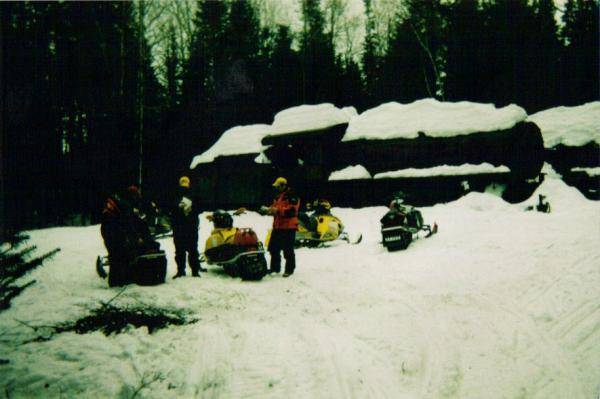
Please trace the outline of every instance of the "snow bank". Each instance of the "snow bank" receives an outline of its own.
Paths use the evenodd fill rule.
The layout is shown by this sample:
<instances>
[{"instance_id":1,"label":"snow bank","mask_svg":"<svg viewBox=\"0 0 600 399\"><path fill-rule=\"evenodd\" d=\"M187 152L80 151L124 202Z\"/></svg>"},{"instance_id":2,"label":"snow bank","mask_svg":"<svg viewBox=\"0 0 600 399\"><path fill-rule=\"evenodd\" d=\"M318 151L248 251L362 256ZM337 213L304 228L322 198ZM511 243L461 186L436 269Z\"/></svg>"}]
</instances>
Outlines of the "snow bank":
<instances>
[{"instance_id":1,"label":"snow bank","mask_svg":"<svg viewBox=\"0 0 600 399\"><path fill-rule=\"evenodd\" d=\"M529 206L533 206L537 204L539 194L543 195L550 204L552 213L562 212L572 213L575 208L588 208L596 203L587 199L577 188L567 185L562 179L554 170L551 165L546 163L541 171L547 175L544 180L529 199L523 202L522 205Z\"/></svg>"},{"instance_id":2,"label":"snow bank","mask_svg":"<svg viewBox=\"0 0 600 399\"><path fill-rule=\"evenodd\" d=\"M583 167L576 167L571 169L571 172L584 172L589 176L599 176L600 174L600 167L589 167L591 168Z\"/></svg>"},{"instance_id":3,"label":"snow bank","mask_svg":"<svg viewBox=\"0 0 600 399\"><path fill-rule=\"evenodd\" d=\"M389 178L412 177L446 176L492 173L501 173L510 172L509 168L505 166L494 166L488 163L484 163L476 165L467 163L459 166L448 165L444 165L428 168L411 168L394 171L384 172L375 174L374 178L377 179Z\"/></svg>"},{"instance_id":4,"label":"snow bank","mask_svg":"<svg viewBox=\"0 0 600 399\"><path fill-rule=\"evenodd\" d=\"M340 109L329 103L314 105L303 105L294 107L281 111L275 115L271 135L281 135L294 132L300 132L327 128L332 126L349 122L352 117L357 115L357 110L353 107L347 107Z\"/></svg>"},{"instance_id":5,"label":"snow bank","mask_svg":"<svg viewBox=\"0 0 600 399\"><path fill-rule=\"evenodd\" d=\"M194 157L189 169L194 169L198 164L205 163L209 163L219 156L238 155L245 154L260 153L266 148L261 143L262 138L271 133L272 126L263 124L254 124L256 125L237 126L225 131L216 143L206 151L200 155Z\"/></svg>"},{"instance_id":6,"label":"snow bank","mask_svg":"<svg viewBox=\"0 0 600 399\"><path fill-rule=\"evenodd\" d=\"M342 180L368 179L370 179L371 175L365 167L361 165L356 165L352 166L349 166L345 168L331 173L328 179L329 181Z\"/></svg>"},{"instance_id":7,"label":"snow bank","mask_svg":"<svg viewBox=\"0 0 600 399\"><path fill-rule=\"evenodd\" d=\"M600 101L595 101L580 106L570 107L562 106L545 110L529 116L528 120L534 122L541 130L544 141L545 148L551 148L561 144L568 146L582 146L590 142L594 142L600 144Z\"/></svg>"},{"instance_id":8,"label":"snow bank","mask_svg":"<svg viewBox=\"0 0 600 399\"><path fill-rule=\"evenodd\" d=\"M506 129L510 128L527 117L525 110L514 104L501 108L497 108L492 104L484 104L468 102L440 102L434 99L422 99L409 104L402 104L395 102L387 103L366 111L351 119L343 141L349 141L361 139L375 139L416 138L420 131L431 137L449 137L477 132L485 132Z\"/></svg>"}]
</instances>

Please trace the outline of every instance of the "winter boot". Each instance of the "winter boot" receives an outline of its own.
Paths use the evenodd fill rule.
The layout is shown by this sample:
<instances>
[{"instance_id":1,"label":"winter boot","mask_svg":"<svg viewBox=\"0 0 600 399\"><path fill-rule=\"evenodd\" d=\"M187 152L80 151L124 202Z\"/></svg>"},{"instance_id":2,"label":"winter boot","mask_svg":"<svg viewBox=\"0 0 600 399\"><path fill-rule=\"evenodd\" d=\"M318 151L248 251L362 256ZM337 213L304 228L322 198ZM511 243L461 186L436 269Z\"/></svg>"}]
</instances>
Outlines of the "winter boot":
<instances>
[{"instance_id":1,"label":"winter boot","mask_svg":"<svg viewBox=\"0 0 600 399\"><path fill-rule=\"evenodd\" d=\"M173 275L173 279L175 279L186 276L186 275L185 271L178 271L174 277Z\"/></svg>"}]
</instances>

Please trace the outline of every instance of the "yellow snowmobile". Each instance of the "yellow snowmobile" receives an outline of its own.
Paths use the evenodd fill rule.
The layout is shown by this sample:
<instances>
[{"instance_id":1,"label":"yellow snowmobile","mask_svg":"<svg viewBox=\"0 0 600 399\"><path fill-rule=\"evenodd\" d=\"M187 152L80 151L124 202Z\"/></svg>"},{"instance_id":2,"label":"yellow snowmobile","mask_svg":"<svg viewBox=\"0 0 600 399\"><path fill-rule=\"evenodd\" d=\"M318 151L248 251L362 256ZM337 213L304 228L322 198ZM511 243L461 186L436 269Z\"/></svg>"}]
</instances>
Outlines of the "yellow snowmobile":
<instances>
[{"instance_id":1,"label":"yellow snowmobile","mask_svg":"<svg viewBox=\"0 0 600 399\"><path fill-rule=\"evenodd\" d=\"M341 240L351 244L357 244L361 242L362 238L362 233L353 242L347 233L341 220L330 213L331 206L329 202L325 200L318 200L307 206L308 212L300 212L298 216L298 229L295 236L295 247L310 247L312 248L321 246L332 241ZM267 247L270 240L271 230L269 230L266 241Z\"/></svg>"},{"instance_id":2,"label":"yellow snowmobile","mask_svg":"<svg viewBox=\"0 0 600 399\"><path fill-rule=\"evenodd\" d=\"M213 224L214 228L206 241L205 245L204 258L208 264L216 264L222 266L225 272L233 277L240 277L244 280L260 280L267 272L267 263L264 254L264 249L263 244L259 241L255 232L250 228L241 228L233 227L233 219L230 214L222 210L218 210L207 217ZM238 215L245 211L242 207L233 214Z\"/></svg>"}]
</instances>

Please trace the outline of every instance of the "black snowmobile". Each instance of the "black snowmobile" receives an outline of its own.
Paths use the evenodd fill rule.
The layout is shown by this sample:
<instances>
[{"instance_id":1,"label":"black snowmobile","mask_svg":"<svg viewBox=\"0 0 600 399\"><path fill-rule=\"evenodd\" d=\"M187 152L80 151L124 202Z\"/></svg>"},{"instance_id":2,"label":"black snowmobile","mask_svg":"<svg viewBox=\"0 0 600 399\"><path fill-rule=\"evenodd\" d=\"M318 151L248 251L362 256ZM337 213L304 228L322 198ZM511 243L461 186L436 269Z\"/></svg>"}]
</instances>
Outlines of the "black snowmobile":
<instances>
[{"instance_id":1,"label":"black snowmobile","mask_svg":"<svg viewBox=\"0 0 600 399\"><path fill-rule=\"evenodd\" d=\"M413 240L418 237L420 232L425 232L425 238L437 233L438 227L436 223L431 226L423 223L423 218L421 212L412 206L404 204L403 196L396 196L389 206L390 210L380 220L381 224L382 244L390 251L401 250L406 249Z\"/></svg>"}]
</instances>

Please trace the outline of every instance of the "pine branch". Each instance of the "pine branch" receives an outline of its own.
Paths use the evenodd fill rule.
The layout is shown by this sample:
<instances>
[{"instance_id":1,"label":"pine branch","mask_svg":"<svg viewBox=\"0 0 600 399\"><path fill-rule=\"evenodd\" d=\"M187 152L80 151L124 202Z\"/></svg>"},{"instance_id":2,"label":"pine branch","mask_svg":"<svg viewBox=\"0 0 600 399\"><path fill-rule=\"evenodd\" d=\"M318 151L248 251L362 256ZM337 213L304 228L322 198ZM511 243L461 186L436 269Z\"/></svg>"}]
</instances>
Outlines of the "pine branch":
<instances>
[{"instance_id":1,"label":"pine branch","mask_svg":"<svg viewBox=\"0 0 600 399\"><path fill-rule=\"evenodd\" d=\"M0 310L4 310L9 308L11 300L17 296L23 291L30 286L36 282L36 280L33 280L21 286L13 286L3 287L3 292L0 298Z\"/></svg>"},{"instance_id":2,"label":"pine branch","mask_svg":"<svg viewBox=\"0 0 600 399\"><path fill-rule=\"evenodd\" d=\"M141 391L157 381L161 381L164 379L163 375L159 372L157 372L152 375L149 376L145 374L143 375L140 383L138 387L133 393L130 399L135 399Z\"/></svg>"},{"instance_id":3,"label":"pine branch","mask_svg":"<svg viewBox=\"0 0 600 399\"><path fill-rule=\"evenodd\" d=\"M25 263L14 265L14 267L11 271L10 275L13 281L27 274L43 264L44 261L52 257L61 250L57 248L45 254L35 258Z\"/></svg>"},{"instance_id":4,"label":"pine branch","mask_svg":"<svg viewBox=\"0 0 600 399\"><path fill-rule=\"evenodd\" d=\"M0 278L4 277L4 275L10 275L13 268L27 256L35 250L37 246L30 246L18 252L14 253L8 253L10 250L0 254Z\"/></svg>"}]
</instances>

